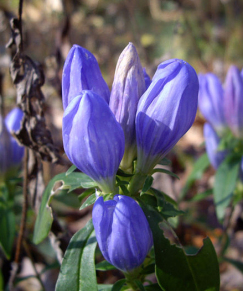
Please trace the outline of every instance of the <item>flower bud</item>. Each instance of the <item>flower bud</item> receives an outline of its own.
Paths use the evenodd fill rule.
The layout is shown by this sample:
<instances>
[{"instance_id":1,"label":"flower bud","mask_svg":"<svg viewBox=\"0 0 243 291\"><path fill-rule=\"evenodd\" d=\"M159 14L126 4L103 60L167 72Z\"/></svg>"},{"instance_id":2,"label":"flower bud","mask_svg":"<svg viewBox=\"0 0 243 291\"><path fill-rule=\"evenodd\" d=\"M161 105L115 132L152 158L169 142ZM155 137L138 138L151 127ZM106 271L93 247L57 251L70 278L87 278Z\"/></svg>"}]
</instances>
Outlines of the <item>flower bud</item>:
<instances>
[{"instance_id":1,"label":"flower bud","mask_svg":"<svg viewBox=\"0 0 243 291\"><path fill-rule=\"evenodd\" d=\"M199 77L199 92L198 105L201 112L205 119L213 126L217 133L221 135L224 131L227 126L224 115L223 102L224 92L220 81L217 76L212 73L208 73L204 75L199 74L198 79Z\"/></svg>"},{"instance_id":2,"label":"flower bud","mask_svg":"<svg viewBox=\"0 0 243 291\"><path fill-rule=\"evenodd\" d=\"M143 262L153 243L152 233L145 215L137 202L130 197L122 195L115 195L114 200L104 201L102 196L98 198L94 205L92 215L93 223L99 247L105 259L117 268L124 272L128 272L140 266Z\"/></svg>"},{"instance_id":3,"label":"flower bud","mask_svg":"<svg viewBox=\"0 0 243 291\"><path fill-rule=\"evenodd\" d=\"M17 108L12 109L7 115L5 119L5 123L7 128L10 133L12 132L16 132L20 129L21 125L21 122L24 114L22 110L20 108L16 107ZM24 155L24 146L21 146L16 140L13 136L11 136L12 150L13 150L12 157L12 165L19 165Z\"/></svg>"},{"instance_id":4,"label":"flower bud","mask_svg":"<svg viewBox=\"0 0 243 291\"><path fill-rule=\"evenodd\" d=\"M66 108L73 98L74 98L83 90L90 90L96 93L102 97L108 104L109 100L110 92L108 87L101 74L98 63L92 53L85 49L77 45L74 45L69 52L65 62L63 70L62 83L62 93L63 105L64 109Z\"/></svg>"},{"instance_id":5,"label":"flower bud","mask_svg":"<svg viewBox=\"0 0 243 291\"><path fill-rule=\"evenodd\" d=\"M227 155L227 151L219 151L218 148L220 141L220 139L217 134L213 128L209 123L205 123L204 125L204 129L203 129L205 141L206 149L207 154L209 158L211 164L214 168L216 170L225 158Z\"/></svg>"},{"instance_id":6,"label":"flower bud","mask_svg":"<svg viewBox=\"0 0 243 291\"><path fill-rule=\"evenodd\" d=\"M153 168L173 147L177 142L187 131L191 126L195 118L197 109L198 93L198 79L195 70L187 63L178 59L172 59L160 64L152 80L151 84L139 101L136 119L136 131L138 152L137 163L137 171L141 172L145 174L149 173Z\"/></svg>"},{"instance_id":7,"label":"flower bud","mask_svg":"<svg viewBox=\"0 0 243 291\"><path fill-rule=\"evenodd\" d=\"M0 115L0 180L9 168L10 168L12 159L12 154L11 137L7 129L3 118Z\"/></svg>"},{"instance_id":8,"label":"flower bud","mask_svg":"<svg viewBox=\"0 0 243 291\"><path fill-rule=\"evenodd\" d=\"M124 134L120 125L116 120L107 103L100 96L93 92L84 90L81 94L74 98L69 104L64 113L63 122L63 141L65 151L70 161L86 174L96 181L102 190L107 193L115 191L115 176L124 152Z\"/></svg>"},{"instance_id":9,"label":"flower bud","mask_svg":"<svg viewBox=\"0 0 243 291\"><path fill-rule=\"evenodd\" d=\"M231 66L229 69L226 77L225 86L224 107L225 117L228 125L236 137L243 138L243 113L242 115L243 109L243 80L239 70L236 66Z\"/></svg>"},{"instance_id":10,"label":"flower bud","mask_svg":"<svg viewBox=\"0 0 243 291\"><path fill-rule=\"evenodd\" d=\"M110 103L109 105L117 120L121 125L123 129L125 137L125 151L124 156L121 163L121 167L125 170L129 169L132 165L132 163L136 156L136 144L135 121L137 106L139 99L145 91L145 82L143 74L143 70L136 49L132 43L129 43L120 56L117 64L113 83L111 92Z\"/></svg>"}]
</instances>

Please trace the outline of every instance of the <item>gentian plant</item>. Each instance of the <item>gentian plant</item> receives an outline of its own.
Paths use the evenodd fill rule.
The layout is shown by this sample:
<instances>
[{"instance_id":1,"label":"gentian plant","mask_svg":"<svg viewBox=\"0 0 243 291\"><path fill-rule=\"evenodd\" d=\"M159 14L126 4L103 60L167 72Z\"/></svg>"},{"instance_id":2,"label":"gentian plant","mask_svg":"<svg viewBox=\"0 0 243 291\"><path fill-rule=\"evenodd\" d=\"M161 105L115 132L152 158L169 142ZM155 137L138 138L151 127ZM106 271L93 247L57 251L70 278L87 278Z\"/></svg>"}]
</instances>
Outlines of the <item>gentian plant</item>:
<instances>
[{"instance_id":1,"label":"gentian plant","mask_svg":"<svg viewBox=\"0 0 243 291\"><path fill-rule=\"evenodd\" d=\"M213 193L216 209L217 216L219 221L223 223L227 207L231 204L232 208L242 197L242 184L241 186L242 176L243 138L243 117L242 113L243 107L243 78L241 73L237 67L232 64L229 69L223 86L216 75L212 73L208 73L204 75L200 74L199 79L200 88L199 93L199 108L202 114L208 122L204 126L204 134L207 154L210 162L216 171Z\"/></svg>"},{"instance_id":2,"label":"gentian plant","mask_svg":"<svg viewBox=\"0 0 243 291\"><path fill-rule=\"evenodd\" d=\"M119 58L115 72L114 81L110 92L102 76L95 57L85 49L76 45L71 49L64 65L63 74L63 105L64 109L63 126L63 140L65 153L73 165L68 171L53 178L44 194L34 231L34 242L39 244L48 234L52 221L50 198L54 193L53 187L57 181L62 181L62 186L58 189L67 189L71 191L77 188L85 188L80 197L82 209L93 204L92 218L85 227L74 235L65 254L56 286L56 291L65 290L178 290L188 291L197 290L219 290L219 274L216 254L209 238L205 239L201 251L194 255L188 256L182 248L170 244L169 240L164 236L163 227L170 228L170 218L182 214L174 200L152 186L154 172L161 172L177 176L166 169L155 169L156 165L165 163L164 158L191 126L196 115L198 98L198 79L195 70L183 60L172 59L160 64L152 80L143 68L134 45L130 42ZM113 285L98 285L96 279L96 271L105 271L118 268L125 275ZM97 242L105 261L95 263L95 251ZM147 280L147 275L154 273L153 282Z\"/></svg>"}]
</instances>

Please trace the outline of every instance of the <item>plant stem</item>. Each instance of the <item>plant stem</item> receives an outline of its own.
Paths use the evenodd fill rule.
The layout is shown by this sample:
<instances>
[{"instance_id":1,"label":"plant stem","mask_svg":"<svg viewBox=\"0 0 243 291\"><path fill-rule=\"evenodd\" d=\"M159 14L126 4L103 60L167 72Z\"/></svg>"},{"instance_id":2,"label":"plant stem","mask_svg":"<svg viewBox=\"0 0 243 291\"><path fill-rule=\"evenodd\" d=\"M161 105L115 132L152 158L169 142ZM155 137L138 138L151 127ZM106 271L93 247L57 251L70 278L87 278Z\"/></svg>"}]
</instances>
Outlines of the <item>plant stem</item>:
<instances>
[{"instance_id":1,"label":"plant stem","mask_svg":"<svg viewBox=\"0 0 243 291\"><path fill-rule=\"evenodd\" d=\"M142 189L147 176L147 175L140 172L137 172L132 178L128 189L131 196L135 196L139 193L137 192Z\"/></svg>"}]
</instances>

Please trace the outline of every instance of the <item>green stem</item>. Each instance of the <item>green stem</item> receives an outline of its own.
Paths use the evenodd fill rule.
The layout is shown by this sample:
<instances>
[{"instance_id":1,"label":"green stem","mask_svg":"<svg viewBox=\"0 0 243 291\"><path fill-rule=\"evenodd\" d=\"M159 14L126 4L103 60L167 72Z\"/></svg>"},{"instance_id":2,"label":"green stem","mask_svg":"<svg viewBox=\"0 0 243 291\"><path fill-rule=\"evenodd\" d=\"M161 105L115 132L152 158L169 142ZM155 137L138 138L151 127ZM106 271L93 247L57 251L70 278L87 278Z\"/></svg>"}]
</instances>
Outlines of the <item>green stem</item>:
<instances>
[{"instance_id":1,"label":"green stem","mask_svg":"<svg viewBox=\"0 0 243 291\"><path fill-rule=\"evenodd\" d=\"M144 174L140 172L137 172L132 178L128 189L131 196L135 196L139 193L137 192L142 189L144 184L147 177L147 174Z\"/></svg>"}]
</instances>

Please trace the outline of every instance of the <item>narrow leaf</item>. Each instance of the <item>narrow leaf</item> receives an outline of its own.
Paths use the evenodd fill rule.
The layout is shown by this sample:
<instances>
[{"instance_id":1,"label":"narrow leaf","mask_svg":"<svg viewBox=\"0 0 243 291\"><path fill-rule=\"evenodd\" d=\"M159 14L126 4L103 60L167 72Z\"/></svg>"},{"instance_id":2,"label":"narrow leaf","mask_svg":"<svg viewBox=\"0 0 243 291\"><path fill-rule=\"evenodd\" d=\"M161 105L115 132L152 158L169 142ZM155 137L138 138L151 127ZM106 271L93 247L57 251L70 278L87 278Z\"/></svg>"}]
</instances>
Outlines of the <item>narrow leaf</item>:
<instances>
[{"instance_id":1,"label":"narrow leaf","mask_svg":"<svg viewBox=\"0 0 243 291\"><path fill-rule=\"evenodd\" d=\"M51 207L49 205L51 200L51 196L55 193L52 190L56 182L57 182L63 179L67 175L63 173L57 175L49 182L43 194L41 203L40 207L35 224L34 230L33 241L36 245L37 244L44 240L48 235L49 231L50 231L53 219Z\"/></svg>"},{"instance_id":2,"label":"narrow leaf","mask_svg":"<svg viewBox=\"0 0 243 291\"><path fill-rule=\"evenodd\" d=\"M69 290L76 291L94 291L98 290L96 279L95 267L94 260L95 249L97 244L93 227L92 220L90 220L83 229L79 230L72 238L66 251L64 257L60 272L58 278L55 291L65 291Z\"/></svg>"},{"instance_id":3,"label":"narrow leaf","mask_svg":"<svg viewBox=\"0 0 243 291\"><path fill-rule=\"evenodd\" d=\"M142 193L144 193L148 191L150 189L154 179L152 176L147 176L146 180L145 181L143 186Z\"/></svg>"},{"instance_id":4,"label":"narrow leaf","mask_svg":"<svg viewBox=\"0 0 243 291\"><path fill-rule=\"evenodd\" d=\"M115 267L105 260L97 264L96 265L96 270L101 271L105 271L117 269Z\"/></svg>"},{"instance_id":5,"label":"narrow leaf","mask_svg":"<svg viewBox=\"0 0 243 291\"><path fill-rule=\"evenodd\" d=\"M168 170L159 168L155 168L155 170L154 168L152 172L153 174L157 172L158 172L167 174L179 180L180 180L179 176L172 172Z\"/></svg>"},{"instance_id":6,"label":"narrow leaf","mask_svg":"<svg viewBox=\"0 0 243 291\"><path fill-rule=\"evenodd\" d=\"M190 200L192 201L200 201L204 199L213 194L213 189L209 189L205 191L197 194Z\"/></svg>"},{"instance_id":7,"label":"narrow leaf","mask_svg":"<svg viewBox=\"0 0 243 291\"><path fill-rule=\"evenodd\" d=\"M6 208L0 204L0 243L2 247L3 251L7 258L8 259L10 259L12 251L12 247L14 242L15 234L15 216L12 210L7 208Z\"/></svg>"},{"instance_id":8,"label":"narrow leaf","mask_svg":"<svg viewBox=\"0 0 243 291\"><path fill-rule=\"evenodd\" d=\"M112 291L120 291L126 282L126 280L124 279L120 279L122 280L117 281L113 286L111 290Z\"/></svg>"},{"instance_id":9,"label":"narrow leaf","mask_svg":"<svg viewBox=\"0 0 243 291\"><path fill-rule=\"evenodd\" d=\"M72 165L66 172L66 176L67 176L76 170L78 168L74 165Z\"/></svg>"},{"instance_id":10,"label":"narrow leaf","mask_svg":"<svg viewBox=\"0 0 243 291\"><path fill-rule=\"evenodd\" d=\"M136 280L134 281L137 286L138 287L140 291L145 291L145 289L143 285L140 280Z\"/></svg>"},{"instance_id":11,"label":"narrow leaf","mask_svg":"<svg viewBox=\"0 0 243 291\"><path fill-rule=\"evenodd\" d=\"M81 206L80 209L81 210L87 207L88 206L93 205L96 200L96 195L95 193L91 195L90 195Z\"/></svg>"},{"instance_id":12,"label":"narrow leaf","mask_svg":"<svg viewBox=\"0 0 243 291\"><path fill-rule=\"evenodd\" d=\"M242 273L243 273L243 262L233 259L227 258L229 257L224 257L223 259L231 264L235 267Z\"/></svg>"},{"instance_id":13,"label":"narrow leaf","mask_svg":"<svg viewBox=\"0 0 243 291\"><path fill-rule=\"evenodd\" d=\"M216 173L214 187L213 191L214 201L216 208L216 212L218 220L222 222L223 219L225 214L225 211L229 204L232 198L238 176L241 159L236 159L232 156L228 156L220 165Z\"/></svg>"}]
</instances>

